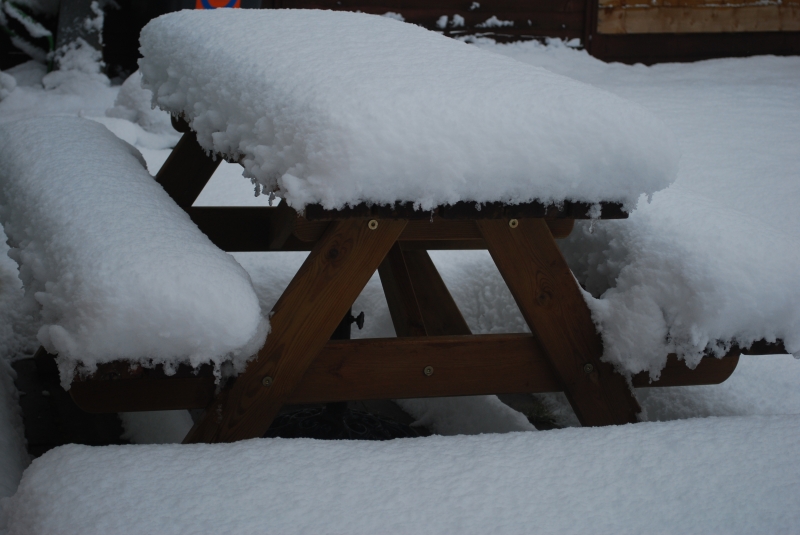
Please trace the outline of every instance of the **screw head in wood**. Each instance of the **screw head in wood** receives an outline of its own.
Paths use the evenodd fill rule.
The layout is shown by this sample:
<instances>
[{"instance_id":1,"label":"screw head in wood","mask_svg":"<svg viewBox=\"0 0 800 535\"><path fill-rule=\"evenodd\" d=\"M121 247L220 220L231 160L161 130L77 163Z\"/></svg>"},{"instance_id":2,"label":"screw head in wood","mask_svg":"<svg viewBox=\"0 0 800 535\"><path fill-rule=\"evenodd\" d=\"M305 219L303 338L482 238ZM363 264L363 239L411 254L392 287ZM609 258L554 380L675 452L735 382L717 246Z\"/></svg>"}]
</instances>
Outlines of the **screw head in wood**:
<instances>
[{"instance_id":1,"label":"screw head in wood","mask_svg":"<svg viewBox=\"0 0 800 535\"><path fill-rule=\"evenodd\" d=\"M370 230L374 230L377 229L378 225L378 221L374 219L373 219L368 222L368 227Z\"/></svg>"},{"instance_id":2,"label":"screw head in wood","mask_svg":"<svg viewBox=\"0 0 800 535\"><path fill-rule=\"evenodd\" d=\"M509 222L509 227L513 229L518 227L519 222L518 221L517 219L510 219Z\"/></svg>"},{"instance_id":3,"label":"screw head in wood","mask_svg":"<svg viewBox=\"0 0 800 535\"><path fill-rule=\"evenodd\" d=\"M584 372L587 374L589 374L593 372L594 370L594 368L592 364L590 363L586 363L583 368Z\"/></svg>"},{"instance_id":4,"label":"screw head in wood","mask_svg":"<svg viewBox=\"0 0 800 535\"><path fill-rule=\"evenodd\" d=\"M266 387L270 387L273 382L273 378L269 376L265 376L262 380L262 385Z\"/></svg>"},{"instance_id":5,"label":"screw head in wood","mask_svg":"<svg viewBox=\"0 0 800 535\"><path fill-rule=\"evenodd\" d=\"M424 375L429 376L430 376L433 374L434 370L432 366L426 366L423 371Z\"/></svg>"}]
</instances>

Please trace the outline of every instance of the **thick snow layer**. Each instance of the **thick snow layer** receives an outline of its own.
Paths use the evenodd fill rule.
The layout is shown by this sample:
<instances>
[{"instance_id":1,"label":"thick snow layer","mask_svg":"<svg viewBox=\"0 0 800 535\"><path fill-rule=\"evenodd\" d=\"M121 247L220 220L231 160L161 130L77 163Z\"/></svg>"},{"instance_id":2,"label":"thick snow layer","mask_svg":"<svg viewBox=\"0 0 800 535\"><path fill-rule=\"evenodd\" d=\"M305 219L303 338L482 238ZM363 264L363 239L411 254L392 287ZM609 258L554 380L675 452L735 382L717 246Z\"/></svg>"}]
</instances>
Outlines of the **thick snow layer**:
<instances>
[{"instance_id":1,"label":"thick snow layer","mask_svg":"<svg viewBox=\"0 0 800 535\"><path fill-rule=\"evenodd\" d=\"M139 153L99 124L84 119L48 117L0 124L0 218L13 248L9 254L18 262L27 297L41 305L42 325L37 335L40 343L57 355L64 385L69 385L76 364L88 372L100 363L122 358L147 364L185 361L195 365L210 361L219 364L230 358L239 369L264 341L267 328L249 277L233 258L213 246L145 170Z\"/></svg>"},{"instance_id":2,"label":"thick snow layer","mask_svg":"<svg viewBox=\"0 0 800 535\"><path fill-rule=\"evenodd\" d=\"M662 122L640 107L592 87L389 18L358 13L293 10L172 12L150 22L141 32L141 65L145 86L154 91L154 102L163 109L187 117L204 148L241 161L248 176L298 209L317 201L330 209L348 204L414 201L421 210L459 201L502 202L618 201L633 209L640 195L666 188L674 178L677 162L676 144Z\"/></svg>"},{"instance_id":3,"label":"thick snow layer","mask_svg":"<svg viewBox=\"0 0 800 535\"><path fill-rule=\"evenodd\" d=\"M604 64L581 52L558 46L543 47L537 43L506 45L487 43L479 46L592 83L637 102L663 119L676 132L683 154L675 184L653 195L651 203L641 203L628 220L580 224L562 247L577 277L597 299L587 296L605 341L605 357L631 373L647 370L656 377L668 353L677 352L694 365L707 347L721 354L732 341L746 347L758 339L783 339L789 352L800 352L800 209L800 149L800 57L767 57L719 60L686 65L629 66Z\"/></svg>"},{"instance_id":4,"label":"thick snow layer","mask_svg":"<svg viewBox=\"0 0 800 535\"><path fill-rule=\"evenodd\" d=\"M110 446L101 448L71 445L53 449L27 468L15 497L3 504L10 518L8 535L38 533L284 533L701 533L797 533L800 528L800 461L797 456L800 428L799 416L715 418L533 433L428 438L373 442L258 439L227 445Z\"/></svg>"}]
</instances>

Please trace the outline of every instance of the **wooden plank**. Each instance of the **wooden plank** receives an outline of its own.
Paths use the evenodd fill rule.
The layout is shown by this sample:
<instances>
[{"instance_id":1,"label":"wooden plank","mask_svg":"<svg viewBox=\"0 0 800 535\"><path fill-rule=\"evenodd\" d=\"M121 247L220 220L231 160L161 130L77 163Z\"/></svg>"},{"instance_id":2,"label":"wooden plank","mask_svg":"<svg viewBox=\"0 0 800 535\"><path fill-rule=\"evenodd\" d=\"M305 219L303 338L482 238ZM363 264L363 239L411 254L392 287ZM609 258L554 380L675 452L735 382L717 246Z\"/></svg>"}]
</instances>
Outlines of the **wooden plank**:
<instances>
[{"instance_id":1,"label":"wooden plank","mask_svg":"<svg viewBox=\"0 0 800 535\"><path fill-rule=\"evenodd\" d=\"M267 251L274 250L272 241L273 227L272 221L276 210L257 207L187 207L186 210L192 220L198 227L216 246L225 251L233 252L238 251Z\"/></svg>"},{"instance_id":2,"label":"wooden plank","mask_svg":"<svg viewBox=\"0 0 800 535\"><path fill-rule=\"evenodd\" d=\"M777 340L773 342L768 342L763 339L753 343L748 347L741 350L741 353L747 355L760 355L783 354L788 354L783 341L781 340Z\"/></svg>"},{"instance_id":3,"label":"wooden plank","mask_svg":"<svg viewBox=\"0 0 800 535\"><path fill-rule=\"evenodd\" d=\"M574 228L575 220L573 219L546 219L545 221L551 233L555 239L563 239L569 236Z\"/></svg>"},{"instance_id":4,"label":"wooden plank","mask_svg":"<svg viewBox=\"0 0 800 535\"><path fill-rule=\"evenodd\" d=\"M510 205L499 202L478 204L473 202L458 202L451 205L441 206L431 211L416 210L412 202L398 203L391 205L370 205L362 204L337 210L328 210L317 204L306 205L305 216L309 221L322 220L337 220L359 218L422 220L428 220L438 217L453 220L474 220L508 218L591 219L593 204L567 201L559 205L534 202ZM622 208L621 203L601 202L599 219L625 219L629 216Z\"/></svg>"},{"instance_id":5,"label":"wooden plank","mask_svg":"<svg viewBox=\"0 0 800 535\"><path fill-rule=\"evenodd\" d=\"M415 250L486 250L485 240L434 240L412 241L399 241L402 251Z\"/></svg>"},{"instance_id":6,"label":"wooden plank","mask_svg":"<svg viewBox=\"0 0 800 535\"><path fill-rule=\"evenodd\" d=\"M667 7L672 8L680 7L697 8L740 7L752 6L755 7L772 5L793 6L800 6L800 0L765 1L763 0L738 0L722 2L718 0L599 0L599 9L643 9Z\"/></svg>"},{"instance_id":7,"label":"wooden plank","mask_svg":"<svg viewBox=\"0 0 800 535\"><path fill-rule=\"evenodd\" d=\"M693 369L688 368L683 360L678 360L677 354L668 354L666 367L662 370L658 381L650 381L649 373L645 372L633 376L632 381L633 386L638 388L645 387L666 387L719 384L728 379L738 365L740 353L738 349L734 349L722 358L707 357L702 359L698 365Z\"/></svg>"},{"instance_id":8,"label":"wooden plank","mask_svg":"<svg viewBox=\"0 0 800 535\"><path fill-rule=\"evenodd\" d=\"M637 34L594 34L591 43L591 54L604 61L630 64L641 63L648 65L663 62L696 61L724 57L739 57L770 54L783 56L790 55L800 55L800 32L739 32L735 33Z\"/></svg>"},{"instance_id":9,"label":"wooden plank","mask_svg":"<svg viewBox=\"0 0 800 535\"><path fill-rule=\"evenodd\" d=\"M183 135L157 174L156 179L179 206L186 208L191 206L197 198L221 162L220 158L215 159L208 155L197 142L196 134L190 131Z\"/></svg>"},{"instance_id":10,"label":"wooden plank","mask_svg":"<svg viewBox=\"0 0 800 535\"><path fill-rule=\"evenodd\" d=\"M262 436L283 404L302 378L308 367L323 347L343 317L399 236L406 224L404 220L382 221L374 231L364 221L352 220L333 223L311 252L274 307L270 318L271 332L257 357L236 380L231 387L225 388L186 437L185 442L227 442Z\"/></svg>"},{"instance_id":11,"label":"wooden plank","mask_svg":"<svg viewBox=\"0 0 800 535\"><path fill-rule=\"evenodd\" d=\"M73 383L69 393L80 409L92 413L156 411L205 408L214 400L214 376L195 377L154 379L136 379L81 381Z\"/></svg>"},{"instance_id":12,"label":"wooden plank","mask_svg":"<svg viewBox=\"0 0 800 535\"><path fill-rule=\"evenodd\" d=\"M297 215L295 211L282 204L276 207L185 207L186 211L201 231L205 233L215 245L226 251L265 251L298 250L291 246L290 236L306 244L301 250L310 250L327 229L329 221L309 221ZM398 239L404 249L486 249L486 245L474 221L441 219L437 217L432 222L423 220L410 221ZM569 235L574 225L574 219L546 219L546 224L556 238L563 238ZM408 242L422 242L415 246Z\"/></svg>"},{"instance_id":13,"label":"wooden plank","mask_svg":"<svg viewBox=\"0 0 800 535\"><path fill-rule=\"evenodd\" d=\"M437 217L431 220L420 220L410 221L401 235L398 240L400 241L439 240L471 240L484 241L474 221L466 220L445 220Z\"/></svg>"},{"instance_id":14,"label":"wooden plank","mask_svg":"<svg viewBox=\"0 0 800 535\"><path fill-rule=\"evenodd\" d=\"M654 7L644 8L634 7L601 9L598 13L598 32L605 34L680 33L776 32L791 31L800 31L800 6L772 5L747 5L739 7L718 6L710 7Z\"/></svg>"},{"instance_id":15,"label":"wooden plank","mask_svg":"<svg viewBox=\"0 0 800 535\"><path fill-rule=\"evenodd\" d=\"M535 219L521 219L515 229L506 220L479 220L478 225L487 243L488 249L533 334L541 343L556 374L562 383L566 394L582 425L610 425L636 422L640 408L623 377L615 372L611 365L600 360L603 352L601 340L579 288L544 221Z\"/></svg>"},{"instance_id":16,"label":"wooden plank","mask_svg":"<svg viewBox=\"0 0 800 535\"><path fill-rule=\"evenodd\" d=\"M288 397L287 403L297 404L412 397L456 396L507 393L540 393L561 391L561 385L538 342L529 334L390 338L328 342L309 368L297 387ZM83 411L95 413L205 408L214 395L214 379L210 366L195 375L180 368L177 377L168 377L158 370L114 379L89 378L73 382L69 393ZM650 383L648 374L633 376L634 387L688 386L721 383L731 375L739 359L735 351L721 359L706 357L693 371L671 354L659 381ZM433 366L433 375L425 376L424 368ZM113 363L122 370L127 369L127 362Z\"/></svg>"},{"instance_id":17,"label":"wooden plank","mask_svg":"<svg viewBox=\"0 0 800 535\"><path fill-rule=\"evenodd\" d=\"M423 336L427 334L423 318L405 262L404 255L396 242L380 265L378 271L397 337L418 336Z\"/></svg>"},{"instance_id":18,"label":"wooden plank","mask_svg":"<svg viewBox=\"0 0 800 535\"><path fill-rule=\"evenodd\" d=\"M326 346L324 354L313 363L302 382L290 397L289 403L310 403L337 400L391 399L426 397L472 395L512 392L542 392L559 391L560 384L549 371L549 366L534 338L523 334L504 334L500 335L420 337L357 340L350 343L331 342ZM424 371L430 365L433 374L427 376Z\"/></svg>"},{"instance_id":19,"label":"wooden plank","mask_svg":"<svg viewBox=\"0 0 800 535\"><path fill-rule=\"evenodd\" d=\"M468 335L472 333L430 257L426 251L422 250L402 251L409 277L415 293L417 303L423 319L425 330L428 336L459 335Z\"/></svg>"}]
</instances>

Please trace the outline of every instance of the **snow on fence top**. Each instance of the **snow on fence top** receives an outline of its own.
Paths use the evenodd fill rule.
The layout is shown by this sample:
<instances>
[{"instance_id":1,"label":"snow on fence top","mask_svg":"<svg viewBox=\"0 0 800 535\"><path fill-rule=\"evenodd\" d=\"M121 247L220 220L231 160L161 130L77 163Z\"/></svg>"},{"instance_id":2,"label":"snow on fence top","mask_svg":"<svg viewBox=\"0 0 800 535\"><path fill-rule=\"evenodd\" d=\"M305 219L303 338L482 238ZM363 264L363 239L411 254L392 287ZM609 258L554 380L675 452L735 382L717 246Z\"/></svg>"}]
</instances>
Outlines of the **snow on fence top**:
<instances>
[{"instance_id":1,"label":"snow on fence top","mask_svg":"<svg viewBox=\"0 0 800 535\"><path fill-rule=\"evenodd\" d=\"M666 127L643 108L582 83L389 18L346 12L294 10L217 10L212 12L186 11L168 14L151 21L140 34L144 85L154 91L154 104L174 114L181 114L191 123L203 148L240 160L246 175L299 210L311 202L332 209L363 202L384 204L411 200L422 210L460 201L501 202L617 201L632 209L638 197L668 187L677 170L677 147Z\"/></svg>"},{"instance_id":2,"label":"snow on fence top","mask_svg":"<svg viewBox=\"0 0 800 535\"><path fill-rule=\"evenodd\" d=\"M57 353L63 383L68 387L76 366L90 372L100 363L122 358L150 365L161 363L172 366L181 361L196 365L211 361L218 365L230 358L239 369L264 341L267 326L247 272L229 255L216 248L146 171L141 154L97 122L71 117L47 117L0 124L0 218L13 250L8 254L18 262L27 297L41 305L40 343L51 353Z\"/></svg>"}]
</instances>

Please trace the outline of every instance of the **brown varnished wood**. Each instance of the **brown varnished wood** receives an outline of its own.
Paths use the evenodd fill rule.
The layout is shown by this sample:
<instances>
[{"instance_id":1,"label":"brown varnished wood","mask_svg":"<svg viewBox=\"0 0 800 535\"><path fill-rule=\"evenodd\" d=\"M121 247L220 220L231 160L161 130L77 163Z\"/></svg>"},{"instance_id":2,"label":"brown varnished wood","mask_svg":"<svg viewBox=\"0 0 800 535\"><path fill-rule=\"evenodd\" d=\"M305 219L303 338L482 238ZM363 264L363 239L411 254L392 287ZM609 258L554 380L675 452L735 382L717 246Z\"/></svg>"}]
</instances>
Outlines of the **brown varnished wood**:
<instances>
[{"instance_id":1,"label":"brown varnished wood","mask_svg":"<svg viewBox=\"0 0 800 535\"><path fill-rule=\"evenodd\" d=\"M427 252L423 250L402 251L405 263L422 317L427 335L432 336L455 335L471 335L471 331Z\"/></svg>"},{"instance_id":2,"label":"brown varnished wood","mask_svg":"<svg viewBox=\"0 0 800 535\"><path fill-rule=\"evenodd\" d=\"M269 246L271 250L278 250L282 248L295 230L297 217L295 210L291 208L282 200L275 209L270 210L269 227Z\"/></svg>"},{"instance_id":3,"label":"brown varnished wood","mask_svg":"<svg viewBox=\"0 0 800 535\"><path fill-rule=\"evenodd\" d=\"M555 239L563 239L569 236L574 228L575 220L573 219L546 219L545 221L551 233Z\"/></svg>"},{"instance_id":4,"label":"brown varnished wood","mask_svg":"<svg viewBox=\"0 0 800 535\"><path fill-rule=\"evenodd\" d=\"M340 400L390 399L488 394L512 392L550 392L560 390L559 382L554 378L536 340L528 334L503 334L499 335L415 337L357 340L349 342L332 341L327 344L323 355L315 360L302 382L289 398L288 403L310 403ZM434 369L432 375L426 377L424 370L428 365Z\"/></svg>"},{"instance_id":5,"label":"brown varnished wood","mask_svg":"<svg viewBox=\"0 0 800 535\"><path fill-rule=\"evenodd\" d=\"M321 238L330 221L309 221L282 203L276 207L200 207L192 206L184 208L198 227L221 249L232 252L248 251L311 250L314 243ZM431 222L422 220L410 221L398 240L403 250L457 250L486 249L486 245L474 221L436 219ZM574 225L573 219L546 219L546 224L555 238L563 238L569 235Z\"/></svg>"},{"instance_id":6,"label":"brown varnished wood","mask_svg":"<svg viewBox=\"0 0 800 535\"><path fill-rule=\"evenodd\" d=\"M446 220L439 218L435 218L432 220L420 220L410 221L401 235L399 241L439 240L470 241L482 241L483 239L474 222L467 220Z\"/></svg>"},{"instance_id":7,"label":"brown varnished wood","mask_svg":"<svg viewBox=\"0 0 800 535\"><path fill-rule=\"evenodd\" d=\"M703 358L697 366L693 369L688 368L683 360L679 360L676 354L669 354L666 365L661 371L659 379L651 382L650 377L646 371L633 376L632 383L635 387L668 387L694 385L704 385L719 384L727 380L734 371L739 361L740 355L739 348L735 348L722 358L708 357Z\"/></svg>"},{"instance_id":8,"label":"brown varnished wood","mask_svg":"<svg viewBox=\"0 0 800 535\"><path fill-rule=\"evenodd\" d=\"M157 174L156 179L179 206L186 208L191 206L200 194L221 162L220 158L214 158L206 153L198 143L195 132L188 131L183 135Z\"/></svg>"},{"instance_id":9,"label":"brown varnished wood","mask_svg":"<svg viewBox=\"0 0 800 535\"><path fill-rule=\"evenodd\" d=\"M305 216L309 221L334 220L361 218L420 220L434 220L438 217L449 220L475 220L509 218L588 219L626 219L628 214L620 203L604 202L594 204L566 201L560 204L544 204L537 201L512 205L500 202L482 203L460 201L451 205L443 205L428 211L418 210L412 202L399 202L392 205L368 205L364 203L339 209L326 209L319 205L306 205Z\"/></svg>"},{"instance_id":10,"label":"brown varnished wood","mask_svg":"<svg viewBox=\"0 0 800 535\"><path fill-rule=\"evenodd\" d=\"M402 251L415 250L424 250L428 251L433 250L486 250L486 245L484 240L426 240L422 241L399 241Z\"/></svg>"},{"instance_id":11,"label":"brown varnished wood","mask_svg":"<svg viewBox=\"0 0 800 535\"><path fill-rule=\"evenodd\" d=\"M270 223L275 214L273 210L267 211L258 207L190 207L184 208L192 220L198 227L216 246L225 251L233 252L242 251L268 251L273 250L272 229L276 227Z\"/></svg>"},{"instance_id":12,"label":"brown varnished wood","mask_svg":"<svg viewBox=\"0 0 800 535\"><path fill-rule=\"evenodd\" d=\"M310 366L295 390L287 397L287 403L297 404L391 398L453 396L507 393L540 393L561 391L561 385L538 342L528 333L491 335L394 338L329 341ZM213 371L207 366L195 373L179 368L177 376L168 377L158 370L148 370L144 373L128 373L129 363L116 361L91 377L75 380L70 390L73 399L83 411L97 413L205 408L213 398L215 389ZM690 369L674 355L670 355L658 381L651 382L647 373L633 376L634 387L690 386L722 383L733 373L739 359L737 350L722 359L707 357L694 369ZM435 372L429 377L422 372L426 366L432 366Z\"/></svg>"},{"instance_id":13,"label":"brown varnished wood","mask_svg":"<svg viewBox=\"0 0 800 535\"><path fill-rule=\"evenodd\" d=\"M378 272L397 337L418 336L425 336L427 333L422 315L403 254L398 243L395 243L380 265Z\"/></svg>"},{"instance_id":14,"label":"brown varnished wood","mask_svg":"<svg viewBox=\"0 0 800 535\"><path fill-rule=\"evenodd\" d=\"M69 392L76 405L84 411L94 413L156 411L206 408L214 398L214 377L210 375L198 377L155 379L151 378L83 381L73 383Z\"/></svg>"},{"instance_id":15,"label":"brown varnished wood","mask_svg":"<svg viewBox=\"0 0 800 535\"><path fill-rule=\"evenodd\" d=\"M184 442L229 442L263 435L280 408L301 380L308 367L326 343L338 324L397 239L406 224L404 220L381 221L377 229L371 231L364 220L333 222L311 252L274 307L270 318L271 332L256 359L249 364L243 374L213 402L187 436ZM263 386L262 379L268 376L273 379L271 386Z\"/></svg>"},{"instance_id":16,"label":"brown varnished wood","mask_svg":"<svg viewBox=\"0 0 800 535\"><path fill-rule=\"evenodd\" d=\"M293 234L300 240L306 242L315 242L319 240L324 233L328 226L329 221L307 221L304 217L297 215L293 230Z\"/></svg>"},{"instance_id":17,"label":"brown varnished wood","mask_svg":"<svg viewBox=\"0 0 800 535\"><path fill-rule=\"evenodd\" d=\"M654 5L619 7L601 7L598 12L598 33L605 34L689 33L716 33L782 31L800 31L800 10L798 5L747 5L727 6L710 3L693 7L683 6Z\"/></svg>"},{"instance_id":18,"label":"brown varnished wood","mask_svg":"<svg viewBox=\"0 0 800 535\"><path fill-rule=\"evenodd\" d=\"M520 219L517 228L511 228L507 220L481 220L477 222L486 242L489 251L532 332L541 343L556 375L562 383L566 394L580 422L590 426L620 424L636 422L640 408L623 377L615 372L612 365L600 361L603 351L601 340L579 288L544 221L540 219Z\"/></svg>"}]
</instances>

